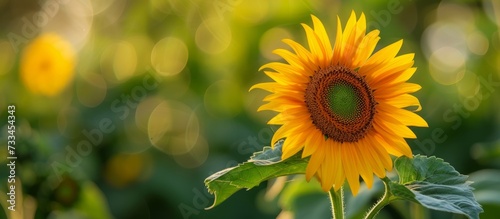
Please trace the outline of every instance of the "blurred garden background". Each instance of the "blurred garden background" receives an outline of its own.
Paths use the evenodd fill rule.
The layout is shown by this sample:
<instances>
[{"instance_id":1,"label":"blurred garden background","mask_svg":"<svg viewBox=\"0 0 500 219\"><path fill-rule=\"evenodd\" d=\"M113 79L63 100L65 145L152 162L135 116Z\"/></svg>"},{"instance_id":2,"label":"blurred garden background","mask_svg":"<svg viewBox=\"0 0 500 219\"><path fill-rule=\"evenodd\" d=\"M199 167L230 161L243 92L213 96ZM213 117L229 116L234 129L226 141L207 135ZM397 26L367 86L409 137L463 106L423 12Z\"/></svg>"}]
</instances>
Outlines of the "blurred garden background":
<instances>
[{"instance_id":1,"label":"blurred garden background","mask_svg":"<svg viewBox=\"0 0 500 219\"><path fill-rule=\"evenodd\" d=\"M307 184L301 175L273 180L249 191L241 191L215 209L203 210L212 204L213 196L208 193L202 181L211 174L244 161L270 143L275 127L265 125L273 112L256 112L266 92L258 90L247 92L253 84L271 80L258 70L261 65L281 59L271 51L278 48L288 48L280 39L289 38L303 44L307 41L300 23L311 24L311 13L323 21L332 41L335 37L337 14L344 24L352 10L366 15L369 29L381 29L379 49L403 38L404 43L400 54L415 53L415 66L419 68L411 81L422 85L423 89L415 94L420 99L423 109L419 114L429 122L429 128L415 128L418 139L408 141L414 153L440 157L454 166L461 173L470 175L476 197L485 210L480 218L497 218L500 213L500 5L496 0L419 1L409 0L371 1L285 0L160 0L138 1L112 0L0 0L0 195L2 207L0 218L307 218L330 218L328 198L315 182ZM379 218L464 218L461 216L425 210L406 202L399 202L384 209ZM348 200L358 206L348 211L350 218L358 218L381 194L382 184L378 183L368 192L364 186L359 196ZM15 105L15 184L8 181L10 175L8 143L8 105ZM16 185L16 211L9 211L8 194L10 185Z\"/></svg>"}]
</instances>

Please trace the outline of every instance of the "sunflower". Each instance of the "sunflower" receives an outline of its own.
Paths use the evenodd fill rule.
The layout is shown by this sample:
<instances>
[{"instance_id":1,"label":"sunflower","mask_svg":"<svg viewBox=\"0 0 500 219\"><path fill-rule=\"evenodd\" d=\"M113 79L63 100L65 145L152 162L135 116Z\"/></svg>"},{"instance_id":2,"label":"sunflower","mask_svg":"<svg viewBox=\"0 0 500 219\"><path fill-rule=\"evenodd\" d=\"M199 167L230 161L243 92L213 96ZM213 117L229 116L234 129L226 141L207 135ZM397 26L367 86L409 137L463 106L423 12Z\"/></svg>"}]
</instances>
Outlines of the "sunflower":
<instances>
[{"instance_id":1,"label":"sunflower","mask_svg":"<svg viewBox=\"0 0 500 219\"><path fill-rule=\"evenodd\" d=\"M263 99L267 102L257 110L271 110L279 113L267 123L281 126L274 134L271 144L281 139L285 139L282 149L282 159L286 159L302 150L302 158L310 157L305 176L308 181L314 176L320 181L322 189L326 191L332 189L339 190L346 180L355 196L360 189L360 175L370 189L373 184L373 174L382 179L392 168L392 161L390 155L412 157L412 152L404 138L417 138L407 126L428 127L426 121L409 109L421 110L419 99L410 94L421 89L420 85L406 82L416 71L413 60L414 54L397 55L403 42L400 40L374 53L379 38L379 29L366 33L366 19L364 13L358 18L353 10L344 30L342 29L340 20L337 16L337 33L333 49L322 22L316 17L312 15L313 27L302 24L306 34L309 50L298 43L289 39L282 40L294 51L279 49L273 51L288 63L273 62L263 65L260 70L267 69L263 72L275 81L255 84L250 90L257 88L272 92Z\"/></svg>"},{"instance_id":2,"label":"sunflower","mask_svg":"<svg viewBox=\"0 0 500 219\"><path fill-rule=\"evenodd\" d=\"M44 33L32 41L24 50L20 65L20 71L21 78L25 86L33 93L48 96L54 96L62 92L72 80L74 75L75 59L74 52L71 44L59 36L53 33Z\"/></svg>"}]
</instances>

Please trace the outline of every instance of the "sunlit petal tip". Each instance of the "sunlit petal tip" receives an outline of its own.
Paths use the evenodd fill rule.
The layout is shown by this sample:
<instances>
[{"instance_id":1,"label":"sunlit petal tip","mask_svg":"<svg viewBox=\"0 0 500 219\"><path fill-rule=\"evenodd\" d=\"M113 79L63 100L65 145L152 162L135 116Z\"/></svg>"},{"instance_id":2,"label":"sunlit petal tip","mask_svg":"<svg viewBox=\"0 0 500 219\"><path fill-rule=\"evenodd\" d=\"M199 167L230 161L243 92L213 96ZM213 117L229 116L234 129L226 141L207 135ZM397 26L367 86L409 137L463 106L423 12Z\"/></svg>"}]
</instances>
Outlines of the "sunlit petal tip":
<instances>
[{"instance_id":1,"label":"sunlit petal tip","mask_svg":"<svg viewBox=\"0 0 500 219\"><path fill-rule=\"evenodd\" d=\"M280 41L287 44L288 44L292 42L296 42L294 40L286 38L285 38Z\"/></svg>"},{"instance_id":2,"label":"sunlit petal tip","mask_svg":"<svg viewBox=\"0 0 500 219\"><path fill-rule=\"evenodd\" d=\"M360 24L364 26L366 26L366 18L364 13L361 13L360 17L358 21L358 24ZM363 29L366 30L366 29L367 28Z\"/></svg>"},{"instance_id":3,"label":"sunlit petal tip","mask_svg":"<svg viewBox=\"0 0 500 219\"><path fill-rule=\"evenodd\" d=\"M418 112L422 110L422 108L420 104L418 104L417 107L418 108L412 111L417 112ZM428 126L427 125L427 127L428 127Z\"/></svg>"},{"instance_id":4,"label":"sunlit petal tip","mask_svg":"<svg viewBox=\"0 0 500 219\"><path fill-rule=\"evenodd\" d=\"M422 90L422 86L418 84L413 84L415 87L413 91L412 92L412 93L420 90L421 88Z\"/></svg>"},{"instance_id":5,"label":"sunlit petal tip","mask_svg":"<svg viewBox=\"0 0 500 219\"><path fill-rule=\"evenodd\" d=\"M276 62L272 62L265 64L261 66L258 70L261 71L264 69L272 69L272 67L275 63Z\"/></svg>"},{"instance_id":6,"label":"sunlit petal tip","mask_svg":"<svg viewBox=\"0 0 500 219\"><path fill-rule=\"evenodd\" d=\"M283 51L285 50L281 48L277 48L279 49L275 49L271 51L272 53L278 55Z\"/></svg>"},{"instance_id":7,"label":"sunlit petal tip","mask_svg":"<svg viewBox=\"0 0 500 219\"><path fill-rule=\"evenodd\" d=\"M249 92L255 89L258 89L259 88L259 84L254 84L256 85L251 86L249 90L248 89Z\"/></svg>"},{"instance_id":8,"label":"sunlit petal tip","mask_svg":"<svg viewBox=\"0 0 500 219\"><path fill-rule=\"evenodd\" d=\"M401 48L403 44L403 39L401 39L399 40L394 43L393 43L399 52L400 47Z\"/></svg>"},{"instance_id":9,"label":"sunlit petal tip","mask_svg":"<svg viewBox=\"0 0 500 219\"><path fill-rule=\"evenodd\" d=\"M349 20L354 19L352 20L356 20L356 12L353 10L351 10L351 14L349 18Z\"/></svg>"},{"instance_id":10,"label":"sunlit petal tip","mask_svg":"<svg viewBox=\"0 0 500 219\"><path fill-rule=\"evenodd\" d=\"M301 23L301 25L306 31L308 28L312 28L310 26L304 23Z\"/></svg>"},{"instance_id":11,"label":"sunlit petal tip","mask_svg":"<svg viewBox=\"0 0 500 219\"><path fill-rule=\"evenodd\" d=\"M270 110L264 107L265 105L262 106L257 109L257 112L265 111L266 110Z\"/></svg>"},{"instance_id":12,"label":"sunlit petal tip","mask_svg":"<svg viewBox=\"0 0 500 219\"><path fill-rule=\"evenodd\" d=\"M312 20L313 20L313 23L319 22L317 23L323 23L314 15L312 14L310 15Z\"/></svg>"},{"instance_id":13,"label":"sunlit petal tip","mask_svg":"<svg viewBox=\"0 0 500 219\"><path fill-rule=\"evenodd\" d=\"M250 91L254 90L255 89L260 89L265 90L270 92L274 92L275 88L275 86L278 84L274 82L267 82L265 83L259 83L252 86L249 90Z\"/></svg>"},{"instance_id":14,"label":"sunlit petal tip","mask_svg":"<svg viewBox=\"0 0 500 219\"><path fill-rule=\"evenodd\" d=\"M422 118L422 124L419 124L418 128L419 127L429 127L428 123L423 119Z\"/></svg>"}]
</instances>

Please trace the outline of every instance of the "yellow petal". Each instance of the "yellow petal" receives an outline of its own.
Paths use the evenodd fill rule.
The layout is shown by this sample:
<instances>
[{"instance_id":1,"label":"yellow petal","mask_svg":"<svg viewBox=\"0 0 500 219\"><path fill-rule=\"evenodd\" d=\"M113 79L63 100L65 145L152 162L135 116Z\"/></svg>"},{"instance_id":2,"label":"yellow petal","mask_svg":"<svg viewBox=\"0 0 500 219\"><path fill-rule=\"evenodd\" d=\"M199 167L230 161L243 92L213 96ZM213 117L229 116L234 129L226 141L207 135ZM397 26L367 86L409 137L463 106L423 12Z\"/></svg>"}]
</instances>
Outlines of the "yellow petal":
<instances>
[{"instance_id":1,"label":"yellow petal","mask_svg":"<svg viewBox=\"0 0 500 219\"><path fill-rule=\"evenodd\" d=\"M352 55L350 55L351 52L355 46L354 41L355 43L356 22L356 15L354 11L352 11L349 19L343 32L341 44L341 50L340 54L341 54L339 62L340 64L344 65L352 59Z\"/></svg>"},{"instance_id":2,"label":"yellow petal","mask_svg":"<svg viewBox=\"0 0 500 219\"><path fill-rule=\"evenodd\" d=\"M286 76L282 74L274 72L268 71L264 71L265 74L272 79L278 83L283 85L292 84Z\"/></svg>"},{"instance_id":3,"label":"yellow petal","mask_svg":"<svg viewBox=\"0 0 500 219\"><path fill-rule=\"evenodd\" d=\"M306 179L309 181L312 177L318 170L321 165L324 161L325 155L325 147L318 147L317 152L312 154L308 164L306 168Z\"/></svg>"},{"instance_id":4,"label":"yellow petal","mask_svg":"<svg viewBox=\"0 0 500 219\"><path fill-rule=\"evenodd\" d=\"M345 43L343 47L344 48L343 53L343 61L339 62L352 69L358 67L353 65L355 58L356 60L355 54L357 50L357 49L364 37L366 32L366 21L364 13L363 12L360 18L354 25L350 33L345 32L343 37L347 37L347 41Z\"/></svg>"},{"instance_id":5,"label":"yellow petal","mask_svg":"<svg viewBox=\"0 0 500 219\"><path fill-rule=\"evenodd\" d=\"M400 136L404 138L416 138L416 135L405 125L389 116L383 116L383 114L378 114L374 120L373 124L375 128L376 129L377 129L381 128L387 132L392 133L395 135Z\"/></svg>"},{"instance_id":6,"label":"yellow petal","mask_svg":"<svg viewBox=\"0 0 500 219\"><path fill-rule=\"evenodd\" d=\"M352 147L354 147L355 146L350 143L343 143L341 148L342 150L342 165L344 168L345 175L346 177L350 187L353 194L353 195L357 195L360 186L359 179L359 171L353 161Z\"/></svg>"},{"instance_id":7,"label":"yellow petal","mask_svg":"<svg viewBox=\"0 0 500 219\"><path fill-rule=\"evenodd\" d=\"M371 74L373 72L381 68L385 67L386 62L387 63L395 57L399 51L402 45L403 41L404 40L400 40L396 42L386 47L385 47L378 51L374 54L365 62L363 66L361 66L358 72L362 75L367 77L367 80L371 81L373 78Z\"/></svg>"},{"instance_id":8,"label":"yellow petal","mask_svg":"<svg viewBox=\"0 0 500 219\"><path fill-rule=\"evenodd\" d=\"M403 94L401 95L385 99L382 100L383 102L399 108L417 106L417 109L414 111L420 111L422 107L418 99L414 96L410 94Z\"/></svg>"},{"instance_id":9,"label":"yellow petal","mask_svg":"<svg viewBox=\"0 0 500 219\"><path fill-rule=\"evenodd\" d=\"M282 112L287 109L291 107L297 107L292 103L294 102L285 104L284 103L276 101L271 101L273 102L266 103L260 106L260 107L256 110L260 112L261 111L268 110L278 112Z\"/></svg>"},{"instance_id":10,"label":"yellow petal","mask_svg":"<svg viewBox=\"0 0 500 219\"><path fill-rule=\"evenodd\" d=\"M422 88L419 84L409 83L401 83L403 84L398 84L387 88L383 88L375 90L374 93L375 98L389 98L397 96L408 93L413 93L421 89Z\"/></svg>"},{"instance_id":11,"label":"yellow petal","mask_svg":"<svg viewBox=\"0 0 500 219\"><path fill-rule=\"evenodd\" d=\"M297 68L288 64L277 62L272 62L264 65L259 68L259 71L261 71L264 69L272 69L280 73L290 72L291 73L295 73L300 74L296 72L301 69L299 69Z\"/></svg>"},{"instance_id":12,"label":"yellow petal","mask_svg":"<svg viewBox=\"0 0 500 219\"><path fill-rule=\"evenodd\" d=\"M379 103L377 107L381 111L385 112L387 116L390 116L398 120L404 124L404 125L411 126L424 127L428 127L428 125L426 121L418 115L414 113L407 110L398 108L384 103Z\"/></svg>"},{"instance_id":13,"label":"yellow petal","mask_svg":"<svg viewBox=\"0 0 500 219\"><path fill-rule=\"evenodd\" d=\"M389 153L394 155L398 157L403 155L408 157L412 157L412 153L411 149L407 143L403 138L392 136L386 132L382 130L377 130L380 134L375 135L380 144L382 144Z\"/></svg>"},{"instance_id":14,"label":"yellow petal","mask_svg":"<svg viewBox=\"0 0 500 219\"><path fill-rule=\"evenodd\" d=\"M362 39L362 40L358 46L355 53L352 66L353 68L357 68L363 65L371 54L372 54L377 44L380 39L379 35L380 31L378 30L374 30L370 32Z\"/></svg>"},{"instance_id":15,"label":"yellow petal","mask_svg":"<svg viewBox=\"0 0 500 219\"><path fill-rule=\"evenodd\" d=\"M392 74L389 74L380 79L378 79L372 82L371 87L374 89L380 89L385 87L389 87L406 82L414 73L416 69L417 68L411 67L413 68L409 68L402 70L401 70Z\"/></svg>"},{"instance_id":16,"label":"yellow petal","mask_svg":"<svg viewBox=\"0 0 500 219\"><path fill-rule=\"evenodd\" d=\"M377 145L377 146L372 148L375 153L382 162L383 165L386 170L391 171L392 169L392 161L389 155L383 146L382 148L381 145Z\"/></svg>"},{"instance_id":17,"label":"yellow petal","mask_svg":"<svg viewBox=\"0 0 500 219\"><path fill-rule=\"evenodd\" d=\"M254 89L262 89L267 91L274 92L275 88L277 84L278 83L272 82L267 82L265 83L259 83L252 86L249 90L250 91Z\"/></svg>"},{"instance_id":18,"label":"yellow petal","mask_svg":"<svg viewBox=\"0 0 500 219\"><path fill-rule=\"evenodd\" d=\"M407 69L400 74L399 73L398 77L397 77L392 80L392 83L396 84L398 83L402 83L408 81L413 75L416 71L417 68L416 67L412 67L412 68Z\"/></svg>"},{"instance_id":19,"label":"yellow petal","mask_svg":"<svg viewBox=\"0 0 500 219\"><path fill-rule=\"evenodd\" d=\"M373 170L372 170L370 165L368 165L363 154L367 152L362 150L363 145L363 141L359 141L358 144L352 145L354 146L352 149L354 157L353 162L357 164L357 169L358 169L361 176L364 180L370 189L373 184Z\"/></svg>"},{"instance_id":20,"label":"yellow petal","mask_svg":"<svg viewBox=\"0 0 500 219\"><path fill-rule=\"evenodd\" d=\"M334 186L336 191L337 191L343 186L345 179L344 169L342 163L342 156L341 149L342 151L341 144L338 142L334 142L333 140L329 140L331 143L331 149L333 150L331 159L334 161L334 170L335 174L334 179Z\"/></svg>"},{"instance_id":21,"label":"yellow petal","mask_svg":"<svg viewBox=\"0 0 500 219\"><path fill-rule=\"evenodd\" d=\"M384 81L384 79L389 78L395 78L400 74L406 70L413 66L414 61L413 60L414 55L412 52L411 54L407 54L399 56L395 58L390 62L385 65L384 67L380 68L370 74L373 79L371 86L372 88L377 89L377 88L388 84L387 81ZM387 83L378 83L382 81L383 81Z\"/></svg>"},{"instance_id":22,"label":"yellow petal","mask_svg":"<svg viewBox=\"0 0 500 219\"><path fill-rule=\"evenodd\" d=\"M305 70L309 71L316 67L312 65L313 56L308 50L298 43L292 40L288 39L283 39L282 41L291 47L299 58L301 59L304 66L303 66Z\"/></svg>"},{"instance_id":23,"label":"yellow petal","mask_svg":"<svg viewBox=\"0 0 500 219\"><path fill-rule=\"evenodd\" d=\"M280 56L284 59L291 65L297 68L298 69L304 69L305 66L308 66L303 63L304 60L302 60L295 54L287 50L283 49L276 49L272 51L274 52L273 53Z\"/></svg>"},{"instance_id":24,"label":"yellow petal","mask_svg":"<svg viewBox=\"0 0 500 219\"><path fill-rule=\"evenodd\" d=\"M303 134L301 133L291 136L288 136L285 140L282 150L282 159L284 160L294 155L298 152L303 148L304 142Z\"/></svg>"},{"instance_id":25,"label":"yellow petal","mask_svg":"<svg viewBox=\"0 0 500 219\"><path fill-rule=\"evenodd\" d=\"M302 158L303 158L307 157L316 152L317 148L323 146L325 143L324 138L323 138L321 133L316 130L312 130L306 135L308 136L306 141L305 143L304 150L302 154Z\"/></svg>"},{"instance_id":26,"label":"yellow petal","mask_svg":"<svg viewBox=\"0 0 500 219\"><path fill-rule=\"evenodd\" d=\"M313 22L314 31L317 35L321 41L321 42L326 53L325 54L326 57L330 58L332 54L332 47L326 31L323 24L322 23L318 18L313 15L311 15Z\"/></svg>"},{"instance_id":27,"label":"yellow petal","mask_svg":"<svg viewBox=\"0 0 500 219\"><path fill-rule=\"evenodd\" d=\"M280 125L285 123L286 122L285 117L281 114L283 113L280 113L278 114L268 121L267 124L274 125Z\"/></svg>"},{"instance_id":28,"label":"yellow petal","mask_svg":"<svg viewBox=\"0 0 500 219\"><path fill-rule=\"evenodd\" d=\"M329 191L332 187L334 183L335 172L333 156L332 151L333 153L332 147L331 149L330 144L326 145L324 146L326 146L325 155L325 161L324 159L322 166L321 164L322 176L322 180L321 185L322 183L322 189L325 191Z\"/></svg>"},{"instance_id":29,"label":"yellow petal","mask_svg":"<svg viewBox=\"0 0 500 219\"><path fill-rule=\"evenodd\" d=\"M327 65L327 60L330 58L326 56L326 51L324 47L320 42L320 39L316 34L312 28L307 25L303 24L302 25L306 33L307 38L309 47L312 54L314 54L313 58L313 62L319 67L326 67Z\"/></svg>"},{"instance_id":30,"label":"yellow petal","mask_svg":"<svg viewBox=\"0 0 500 219\"><path fill-rule=\"evenodd\" d=\"M339 17L337 15L337 31L335 43L333 51L332 60L331 64L336 65L338 64L342 56L341 51L343 34L342 31L342 27L341 22Z\"/></svg>"},{"instance_id":31,"label":"yellow petal","mask_svg":"<svg viewBox=\"0 0 500 219\"><path fill-rule=\"evenodd\" d=\"M385 172L384 165L382 161L377 154L374 148L379 146L377 142L376 144L374 137L370 135L366 136L366 141L365 154L368 158L367 160L370 164L374 173L380 178L386 177L385 176Z\"/></svg>"},{"instance_id":32,"label":"yellow petal","mask_svg":"<svg viewBox=\"0 0 500 219\"><path fill-rule=\"evenodd\" d=\"M287 134L290 130L290 128L286 125L282 125L274 134L271 141L271 145L273 148L277 141L287 136Z\"/></svg>"}]
</instances>

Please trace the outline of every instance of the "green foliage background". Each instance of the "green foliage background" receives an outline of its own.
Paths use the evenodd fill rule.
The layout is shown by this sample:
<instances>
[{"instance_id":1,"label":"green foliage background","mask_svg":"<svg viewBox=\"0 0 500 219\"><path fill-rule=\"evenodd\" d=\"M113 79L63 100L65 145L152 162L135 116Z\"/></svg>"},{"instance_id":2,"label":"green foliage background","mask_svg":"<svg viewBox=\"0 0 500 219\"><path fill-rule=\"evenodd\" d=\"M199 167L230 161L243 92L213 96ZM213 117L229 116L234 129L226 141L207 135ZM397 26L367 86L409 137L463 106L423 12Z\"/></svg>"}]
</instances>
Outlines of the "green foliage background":
<instances>
[{"instance_id":1,"label":"green foliage background","mask_svg":"<svg viewBox=\"0 0 500 219\"><path fill-rule=\"evenodd\" d=\"M500 211L500 64L500 5L494 0L421 1L409 0L372 1L212 0L88 1L57 1L62 18L53 16L38 32L55 31L70 39L77 50L77 64L74 80L61 96L45 97L29 93L19 78L19 62L25 43L13 48L7 34L14 33L23 36L23 19L34 20L33 14L42 9L39 2L26 0L16 1L0 0L0 147L0 179L2 206L6 207L5 196L8 176L6 143L7 105L16 105L17 176L22 186L23 212L26 217L43 218L259 218L329 218L328 198L315 182L305 183L303 175L276 179L245 192L241 191L216 208L205 211L213 202L213 196L206 191L203 181L209 175L247 160L255 152L270 144L271 135L276 128L265 125L273 112L255 112L266 92L248 90L253 84L271 80L258 70L264 63L281 60L270 52L274 49L287 47L279 41L286 36L304 45L307 41L299 23L311 24L310 13L322 20L333 41L336 30L336 15L345 24L352 10L365 13L369 28L378 28L382 32L377 50L399 39L405 39L400 54L415 53L416 75L409 81L423 85L423 89L416 94L424 108L419 114L428 121L430 128L413 128L419 138L408 142L415 153L440 157L474 181L475 195L485 211L480 218L496 218ZM381 212L380 218L461 218L455 215L425 210L408 202L401 201L391 205ZM358 218L382 192L383 185L378 180L373 189L348 198L347 206L356 206L347 212L351 218ZM88 155L79 154L80 160L72 155L82 141L91 141L86 133L99 129L103 122L111 124L112 130L105 133L101 128L102 139ZM11 213L3 208L0 219ZM144 80L158 85L146 87Z\"/></svg>"}]
</instances>

